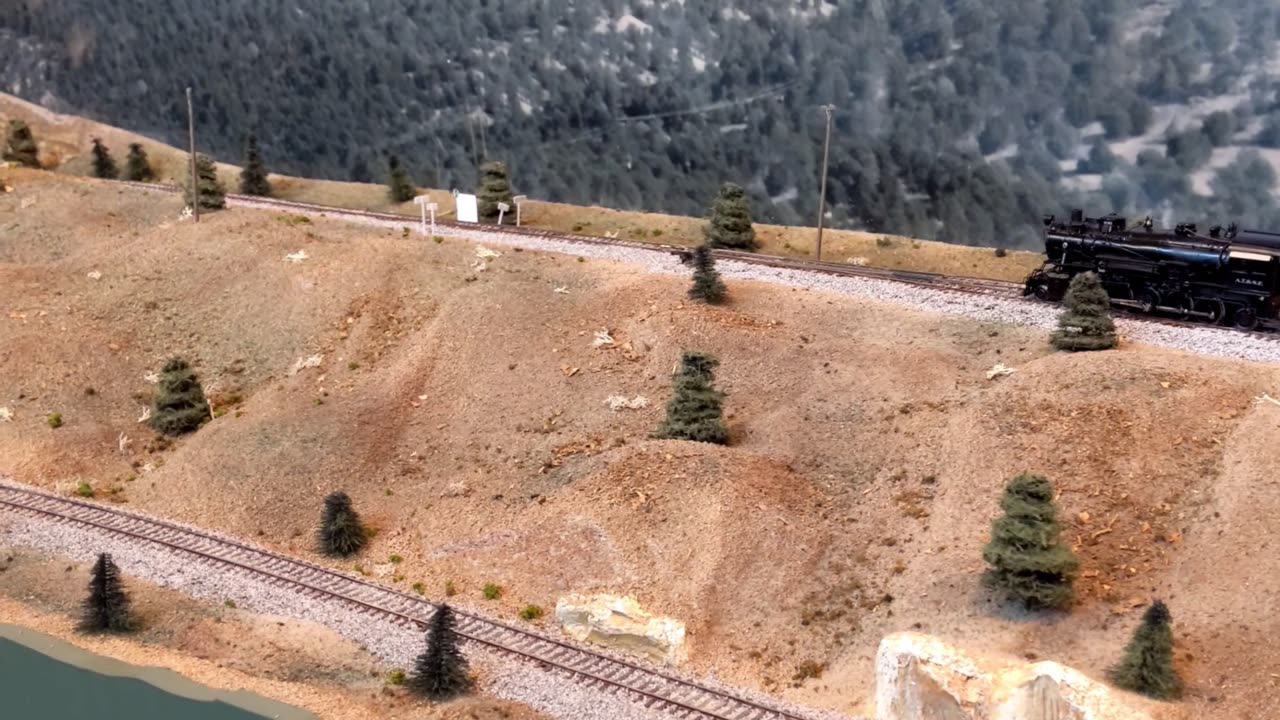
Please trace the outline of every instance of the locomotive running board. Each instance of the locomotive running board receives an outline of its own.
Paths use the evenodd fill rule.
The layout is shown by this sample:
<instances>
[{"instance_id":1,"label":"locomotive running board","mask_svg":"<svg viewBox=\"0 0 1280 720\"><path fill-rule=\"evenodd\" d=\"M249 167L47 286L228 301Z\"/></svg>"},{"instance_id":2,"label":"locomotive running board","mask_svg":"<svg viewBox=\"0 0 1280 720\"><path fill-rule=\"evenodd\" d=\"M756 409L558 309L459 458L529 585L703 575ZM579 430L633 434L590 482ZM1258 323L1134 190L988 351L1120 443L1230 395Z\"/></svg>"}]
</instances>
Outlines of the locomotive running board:
<instances>
[{"instance_id":1,"label":"locomotive running board","mask_svg":"<svg viewBox=\"0 0 1280 720\"><path fill-rule=\"evenodd\" d=\"M1180 316L1191 317L1196 317L1206 319L1211 319L1212 314L1207 312L1203 312L1168 306L1161 306L1157 305L1153 310ZM1111 304L1132 308L1138 310L1142 311L1142 305L1137 301L1118 299L1110 299Z\"/></svg>"}]
</instances>

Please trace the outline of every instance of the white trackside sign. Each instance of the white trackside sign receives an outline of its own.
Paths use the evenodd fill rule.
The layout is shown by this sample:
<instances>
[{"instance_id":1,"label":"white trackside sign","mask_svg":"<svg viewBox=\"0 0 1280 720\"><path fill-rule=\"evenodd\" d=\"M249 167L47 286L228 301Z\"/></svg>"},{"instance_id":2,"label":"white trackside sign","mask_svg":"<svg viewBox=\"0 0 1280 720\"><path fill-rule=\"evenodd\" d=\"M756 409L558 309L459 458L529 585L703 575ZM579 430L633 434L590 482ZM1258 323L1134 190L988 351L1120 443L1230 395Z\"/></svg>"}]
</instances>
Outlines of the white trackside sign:
<instances>
[{"instance_id":1,"label":"white trackside sign","mask_svg":"<svg viewBox=\"0 0 1280 720\"><path fill-rule=\"evenodd\" d=\"M477 199L475 195L471 194L463 194L459 193L456 197L456 217L459 222L478 223L478 216Z\"/></svg>"}]
</instances>

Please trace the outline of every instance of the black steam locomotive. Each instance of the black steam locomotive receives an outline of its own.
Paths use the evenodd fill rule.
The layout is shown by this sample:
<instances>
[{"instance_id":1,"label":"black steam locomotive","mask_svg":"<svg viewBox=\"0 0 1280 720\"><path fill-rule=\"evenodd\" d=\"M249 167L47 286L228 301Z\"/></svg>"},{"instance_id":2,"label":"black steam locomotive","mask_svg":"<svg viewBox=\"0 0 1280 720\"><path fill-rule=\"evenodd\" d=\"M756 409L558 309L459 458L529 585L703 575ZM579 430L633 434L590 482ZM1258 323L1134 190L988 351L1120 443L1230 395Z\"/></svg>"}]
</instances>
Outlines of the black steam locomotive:
<instances>
[{"instance_id":1,"label":"black steam locomotive","mask_svg":"<svg viewBox=\"0 0 1280 720\"><path fill-rule=\"evenodd\" d=\"M1023 294L1054 302L1062 298L1073 275L1091 270L1098 274L1114 305L1131 307L1146 313L1164 313L1252 330L1261 326L1280 328L1280 234L1217 226L1202 235L1194 224L1180 224L1171 230L1154 228L1150 218L1133 227L1126 227L1126 219L1112 215L1101 218L1086 218L1081 210L1074 210L1068 222L1059 222L1051 215L1044 218L1046 263L1027 278Z\"/></svg>"}]
</instances>

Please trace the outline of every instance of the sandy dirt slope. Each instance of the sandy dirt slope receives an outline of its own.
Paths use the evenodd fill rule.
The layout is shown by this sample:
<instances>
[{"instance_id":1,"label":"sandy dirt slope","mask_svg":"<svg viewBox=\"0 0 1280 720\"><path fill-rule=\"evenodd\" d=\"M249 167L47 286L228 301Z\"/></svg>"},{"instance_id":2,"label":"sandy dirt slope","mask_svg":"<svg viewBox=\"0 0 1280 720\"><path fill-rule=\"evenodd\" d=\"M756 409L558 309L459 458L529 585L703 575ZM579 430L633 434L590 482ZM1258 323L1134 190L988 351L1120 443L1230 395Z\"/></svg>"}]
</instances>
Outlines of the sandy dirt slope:
<instances>
[{"instance_id":1,"label":"sandy dirt slope","mask_svg":"<svg viewBox=\"0 0 1280 720\"><path fill-rule=\"evenodd\" d=\"M321 220L304 224L245 209L212 214L199 226L177 221L178 199L29 171L3 175L16 191L0 195L0 400L15 416L0 426L0 474L66 491L87 480L100 496L246 536L306 556L322 496L343 487L380 532L358 563L364 573L438 598L450 582L459 603L511 617L527 603L550 607L562 592L625 591L689 624L693 666L814 704L859 711L869 698L875 645L886 632L918 628L974 649L1059 660L1098 677L1118 655L1147 600L1164 597L1175 615L1190 717L1259 718L1280 694L1277 651L1254 640L1279 632L1273 532L1280 501L1272 474L1280 407L1252 401L1277 385L1274 367L1207 359L1133 345L1081 357L1050 353L1040 332L902 311L889 306L753 283L731 283L732 304L710 309L684 301L684 282L594 260L508 250L479 270L474 246L453 240L438 244ZM1067 531L1083 562L1078 605L1068 616L1031 616L1004 608L979 589L980 554L1005 479L1027 468L1056 481ZM717 353L734 443L729 449L649 440L669 393L669 373L684 347ZM175 352L193 358L220 415L195 436L159 443L136 421L153 388L142 377ZM646 409L613 411L604 404L609 395L649 398ZM487 581L504 586L502 598L486 602L479 591ZM1018 372L989 381L984 372L999 361ZM290 374L298 359L321 354L320 366ZM62 412L64 427L48 428L49 412ZM300 249L310 257L295 265L283 257ZM615 344L592 347L604 327Z\"/></svg>"}]
</instances>

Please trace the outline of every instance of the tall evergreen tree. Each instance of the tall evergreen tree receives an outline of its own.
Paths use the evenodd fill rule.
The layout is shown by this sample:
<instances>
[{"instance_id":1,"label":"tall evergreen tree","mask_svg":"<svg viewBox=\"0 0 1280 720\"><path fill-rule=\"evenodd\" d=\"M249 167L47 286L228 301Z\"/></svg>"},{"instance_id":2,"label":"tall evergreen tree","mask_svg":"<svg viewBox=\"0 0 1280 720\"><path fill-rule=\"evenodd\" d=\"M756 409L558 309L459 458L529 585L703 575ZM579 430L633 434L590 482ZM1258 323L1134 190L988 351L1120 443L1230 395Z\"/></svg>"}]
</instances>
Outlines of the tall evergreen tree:
<instances>
[{"instance_id":1,"label":"tall evergreen tree","mask_svg":"<svg viewBox=\"0 0 1280 720\"><path fill-rule=\"evenodd\" d=\"M689 298L710 304L718 304L724 300L726 293L726 288L718 272L715 268L715 261L710 248L705 243L695 248L693 252L693 283L688 292Z\"/></svg>"},{"instance_id":2,"label":"tall evergreen tree","mask_svg":"<svg viewBox=\"0 0 1280 720\"><path fill-rule=\"evenodd\" d=\"M351 498L344 492L339 491L330 494L325 498L321 521L317 537L320 550L323 554L339 557L349 556L360 551L367 541L367 532L352 505Z\"/></svg>"},{"instance_id":3,"label":"tall evergreen tree","mask_svg":"<svg viewBox=\"0 0 1280 720\"><path fill-rule=\"evenodd\" d=\"M140 143L130 143L126 164L125 175L126 180L138 182L146 182L154 179L154 173L145 151Z\"/></svg>"},{"instance_id":4,"label":"tall evergreen tree","mask_svg":"<svg viewBox=\"0 0 1280 720\"><path fill-rule=\"evenodd\" d=\"M425 651L416 659L414 671L407 683L410 690L421 696L437 701L449 699L469 692L472 686L468 661L459 649L453 610L446 604L441 604L431 619Z\"/></svg>"},{"instance_id":5,"label":"tall evergreen tree","mask_svg":"<svg viewBox=\"0 0 1280 720\"><path fill-rule=\"evenodd\" d=\"M1059 315L1059 328L1051 334L1051 345L1061 350L1076 351L1106 350L1116 346L1117 340L1114 323L1110 314L1110 300L1096 274L1086 271L1072 278L1064 300L1065 311Z\"/></svg>"},{"instance_id":6,"label":"tall evergreen tree","mask_svg":"<svg viewBox=\"0 0 1280 720\"><path fill-rule=\"evenodd\" d=\"M666 407L666 418L654 436L663 439L679 439L720 444L728 444L728 431L723 419L722 401L723 393L713 388L714 372L719 362L713 355L699 352L684 352L681 359L681 367L674 381L674 393Z\"/></svg>"},{"instance_id":7,"label":"tall evergreen tree","mask_svg":"<svg viewBox=\"0 0 1280 720\"><path fill-rule=\"evenodd\" d=\"M89 594L83 606L83 614L79 627L82 632L125 632L134 628L136 624L132 614L130 600L123 586L118 567L108 553L100 553L92 571L89 587Z\"/></svg>"},{"instance_id":8,"label":"tall evergreen tree","mask_svg":"<svg viewBox=\"0 0 1280 720\"><path fill-rule=\"evenodd\" d=\"M388 194L391 201L397 203L407 202L415 197L416 190L406 170L403 169L397 156L391 155L388 160L389 169L388 186Z\"/></svg>"},{"instance_id":9,"label":"tall evergreen tree","mask_svg":"<svg viewBox=\"0 0 1280 720\"><path fill-rule=\"evenodd\" d=\"M102 179L116 179L119 174L117 166L108 149L99 138L92 138L93 172L95 177Z\"/></svg>"},{"instance_id":10,"label":"tall evergreen tree","mask_svg":"<svg viewBox=\"0 0 1280 720\"><path fill-rule=\"evenodd\" d=\"M9 131L6 146L2 156L3 161L14 162L26 167L39 168L38 151L37 144L28 125L22 120L14 119L9 122Z\"/></svg>"},{"instance_id":11,"label":"tall evergreen tree","mask_svg":"<svg viewBox=\"0 0 1280 720\"><path fill-rule=\"evenodd\" d=\"M755 250L758 246L746 195L743 188L733 183L723 183L711 210L711 216L703 231L705 240L711 247L744 250Z\"/></svg>"},{"instance_id":12,"label":"tall evergreen tree","mask_svg":"<svg viewBox=\"0 0 1280 720\"><path fill-rule=\"evenodd\" d=\"M245 195L262 196L271 196L271 186L268 179L268 173L262 160L255 134L250 133L247 138L246 144L244 165L240 176L240 192Z\"/></svg>"},{"instance_id":13,"label":"tall evergreen tree","mask_svg":"<svg viewBox=\"0 0 1280 720\"><path fill-rule=\"evenodd\" d=\"M510 186L507 167L503 162L492 161L483 164L480 169L481 174L480 185L477 190L478 208L479 217L488 221L497 221L500 215L499 203L505 203L511 206L513 201L513 197ZM504 220L509 219L513 221L513 214L509 212Z\"/></svg>"},{"instance_id":14,"label":"tall evergreen tree","mask_svg":"<svg viewBox=\"0 0 1280 720\"><path fill-rule=\"evenodd\" d=\"M1167 607L1162 601L1156 600L1145 612L1141 622L1125 649L1123 659L1115 666L1108 670L1108 677L1116 686L1160 700L1172 700L1181 697L1184 685L1176 671L1173 660L1173 637L1171 627L1171 616Z\"/></svg>"},{"instance_id":15,"label":"tall evergreen tree","mask_svg":"<svg viewBox=\"0 0 1280 720\"><path fill-rule=\"evenodd\" d=\"M1057 520L1052 485L1046 478L1024 472L1010 480L1006 487L1000 504L1005 514L993 522L991 539L984 549L983 558L991 567L983 576L986 585L1024 603L1028 608L1058 608L1066 606L1072 598L1072 584L1079 564L1070 548L1059 541L1060 526Z\"/></svg>"},{"instance_id":16,"label":"tall evergreen tree","mask_svg":"<svg viewBox=\"0 0 1280 720\"><path fill-rule=\"evenodd\" d=\"M201 209L219 209L225 207L225 188L217 176L217 170L213 161L207 156L203 154L197 154L196 161L196 170L198 177L199 200ZM184 181L184 200L188 206L193 206L193 196L189 166L189 162Z\"/></svg>"},{"instance_id":17,"label":"tall evergreen tree","mask_svg":"<svg viewBox=\"0 0 1280 720\"><path fill-rule=\"evenodd\" d=\"M152 405L152 412L149 423L152 428L167 435L178 435L196 430L211 417L210 409L197 376L186 361L179 357L173 357L164 365Z\"/></svg>"}]
</instances>

